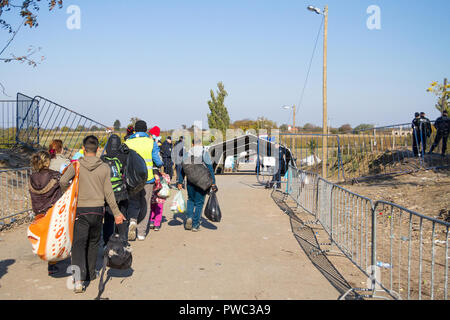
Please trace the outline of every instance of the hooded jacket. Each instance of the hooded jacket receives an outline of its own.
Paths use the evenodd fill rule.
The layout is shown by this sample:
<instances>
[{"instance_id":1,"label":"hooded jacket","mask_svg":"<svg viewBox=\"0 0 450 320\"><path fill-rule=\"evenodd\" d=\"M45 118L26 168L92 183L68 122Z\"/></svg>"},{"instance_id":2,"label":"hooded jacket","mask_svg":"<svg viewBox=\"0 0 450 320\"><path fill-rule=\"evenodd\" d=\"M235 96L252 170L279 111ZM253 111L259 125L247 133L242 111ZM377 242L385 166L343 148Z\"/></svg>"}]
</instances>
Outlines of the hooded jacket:
<instances>
[{"instance_id":1,"label":"hooded jacket","mask_svg":"<svg viewBox=\"0 0 450 320\"><path fill-rule=\"evenodd\" d=\"M29 188L31 199L33 212L37 215L41 214L45 214L58 200L62 196L62 192L60 186L60 178L61 176L59 172L47 169L44 169L38 172L35 172L31 175L29 183Z\"/></svg>"},{"instance_id":2,"label":"hooded jacket","mask_svg":"<svg viewBox=\"0 0 450 320\"><path fill-rule=\"evenodd\" d=\"M115 217L121 214L121 213L116 202L110 178L110 167L99 158L91 156L85 156L79 160L80 167L78 204L78 208L95 208L104 207L106 201ZM61 178L60 184L64 191L70 186L70 180L72 180L75 174L75 169L71 164Z\"/></svg>"},{"instance_id":3,"label":"hooded jacket","mask_svg":"<svg viewBox=\"0 0 450 320\"><path fill-rule=\"evenodd\" d=\"M124 153L122 146L122 142L119 136L118 136L114 134L109 138L105 148L105 152L104 156L111 157L117 157L120 161L121 162L123 167L125 167L127 163L127 154Z\"/></svg>"}]
</instances>

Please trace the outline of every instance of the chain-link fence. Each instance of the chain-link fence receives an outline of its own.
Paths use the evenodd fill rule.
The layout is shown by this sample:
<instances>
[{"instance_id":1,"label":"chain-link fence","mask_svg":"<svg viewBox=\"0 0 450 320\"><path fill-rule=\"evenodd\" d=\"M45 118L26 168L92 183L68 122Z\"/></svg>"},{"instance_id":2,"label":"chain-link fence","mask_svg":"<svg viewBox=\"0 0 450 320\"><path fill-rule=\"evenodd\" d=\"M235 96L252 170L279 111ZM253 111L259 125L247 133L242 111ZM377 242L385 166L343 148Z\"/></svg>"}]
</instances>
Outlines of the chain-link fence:
<instances>
[{"instance_id":1,"label":"chain-link fence","mask_svg":"<svg viewBox=\"0 0 450 320\"><path fill-rule=\"evenodd\" d=\"M313 216L316 222L321 225L328 235L332 245L337 247L361 272L371 280L370 297L379 297L382 292L384 297L399 299L416 299L447 300L448 296L449 222L431 218L389 202L372 200L347 190L326 180L315 174L302 171L290 165L287 192L297 205ZM367 291L363 288L354 288L355 291Z\"/></svg>"}]
</instances>

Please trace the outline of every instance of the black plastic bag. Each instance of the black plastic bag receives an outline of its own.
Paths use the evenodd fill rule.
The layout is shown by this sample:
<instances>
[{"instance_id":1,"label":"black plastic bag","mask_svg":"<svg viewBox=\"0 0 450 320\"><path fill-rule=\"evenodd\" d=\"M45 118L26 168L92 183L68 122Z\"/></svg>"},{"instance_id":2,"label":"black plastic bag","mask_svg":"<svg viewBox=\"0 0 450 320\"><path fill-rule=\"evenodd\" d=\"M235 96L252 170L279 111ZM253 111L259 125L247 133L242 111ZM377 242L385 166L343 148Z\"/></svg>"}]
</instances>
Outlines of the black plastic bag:
<instances>
[{"instance_id":1,"label":"black plastic bag","mask_svg":"<svg viewBox=\"0 0 450 320\"><path fill-rule=\"evenodd\" d=\"M209 195L209 198L205 208L204 213L207 218L208 219L213 222L220 222L222 218L222 216L220 208L217 197L215 192L211 191Z\"/></svg>"},{"instance_id":2,"label":"black plastic bag","mask_svg":"<svg viewBox=\"0 0 450 320\"><path fill-rule=\"evenodd\" d=\"M147 165L144 159L135 151L130 149L128 154L127 163L125 169L124 175L127 188L131 194L136 193L142 190L147 182L148 176L148 172Z\"/></svg>"},{"instance_id":3,"label":"black plastic bag","mask_svg":"<svg viewBox=\"0 0 450 320\"><path fill-rule=\"evenodd\" d=\"M212 186L214 182L211 173L204 163L203 164L203 159L198 159L195 161L193 156L187 161L183 161L181 165L182 165L185 176L186 174L186 179L195 186L196 186L203 190L203 191L207 191Z\"/></svg>"}]
</instances>

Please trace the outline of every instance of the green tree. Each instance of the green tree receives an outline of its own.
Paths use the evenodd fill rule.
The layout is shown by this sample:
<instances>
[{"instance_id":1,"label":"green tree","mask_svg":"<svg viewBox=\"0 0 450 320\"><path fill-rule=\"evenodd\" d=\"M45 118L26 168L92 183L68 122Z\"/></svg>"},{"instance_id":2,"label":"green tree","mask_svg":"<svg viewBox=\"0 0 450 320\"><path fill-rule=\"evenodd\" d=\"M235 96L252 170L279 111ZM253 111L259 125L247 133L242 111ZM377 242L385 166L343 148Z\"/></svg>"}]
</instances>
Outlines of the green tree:
<instances>
[{"instance_id":1,"label":"green tree","mask_svg":"<svg viewBox=\"0 0 450 320\"><path fill-rule=\"evenodd\" d=\"M209 108L211 112L208 116L208 124L211 129L217 129L221 131L225 134L225 132L230 126L230 119L227 108L224 103L225 99L228 95L227 91L226 91L222 82L220 82L216 85L218 86L217 97L212 89L210 92L211 98L208 102Z\"/></svg>"},{"instance_id":2,"label":"green tree","mask_svg":"<svg viewBox=\"0 0 450 320\"><path fill-rule=\"evenodd\" d=\"M116 120L113 125L115 131L120 131L121 125L121 124L120 120Z\"/></svg>"},{"instance_id":3,"label":"green tree","mask_svg":"<svg viewBox=\"0 0 450 320\"><path fill-rule=\"evenodd\" d=\"M355 130L353 130L355 134L359 134L361 131L373 129L375 126L371 124L362 124L358 125L358 126L353 129Z\"/></svg>"},{"instance_id":4,"label":"green tree","mask_svg":"<svg viewBox=\"0 0 450 320\"><path fill-rule=\"evenodd\" d=\"M141 120L140 118L136 117L132 117L130 120L130 122L129 127L130 125L134 127L135 126L137 121Z\"/></svg>"},{"instance_id":5,"label":"green tree","mask_svg":"<svg viewBox=\"0 0 450 320\"><path fill-rule=\"evenodd\" d=\"M444 79L444 83L442 84L435 82L431 83L430 88L427 89L427 92L434 93L438 98L438 100L436 104L436 108L442 113L444 111L450 112L450 86L448 83L447 79Z\"/></svg>"},{"instance_id":6,"label":"green tree","mask_svg":"<svg viewBox=\"0 0 450 320\"><path fill-rule=\"evenodd\" d=\"M343 125L337 130L341 133L351 133L352 129L351 125L350 124L347 124Z\"/></svg>"}]
</instances>

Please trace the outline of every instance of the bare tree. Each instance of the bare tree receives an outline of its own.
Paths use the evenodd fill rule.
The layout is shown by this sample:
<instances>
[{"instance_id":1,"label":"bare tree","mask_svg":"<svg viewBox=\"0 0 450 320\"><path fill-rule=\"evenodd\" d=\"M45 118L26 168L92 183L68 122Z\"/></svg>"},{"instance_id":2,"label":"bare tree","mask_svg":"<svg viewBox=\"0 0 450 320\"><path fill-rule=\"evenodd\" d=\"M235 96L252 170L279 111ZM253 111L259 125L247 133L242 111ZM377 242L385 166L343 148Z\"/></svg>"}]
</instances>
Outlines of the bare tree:
<instances>
[{"instance_id":1,"label":"bare tree","mask_svg":"<svg viewBox=\"0 0 450 320\"><path fill-rule=\"evenodd\" d=\"M41 5L41 0L23 0L19 1L5 0L0 0L0 28L11 34L10 39L2 46L0 46L0 60L6 63L15 62L25 63L35 68L45 58L42 56L38 59L33 58L35 54L41 50L41 48L32 46L29 47L26 53L20 55L12 54L8 56L4 56L5 52L14 40L16 36L23 26L28 26L31 28L38 26L37 15ZM9 13L19 14L23 19L22 23L14 30L13 27L9 22L5 20L5 16ZM63 4L63 0L47 0L49 10L51 11L56 7L62 8ZM0 88L2 93L7 96L5 88L0 79Z\"/></svg>"}]
</instances>

